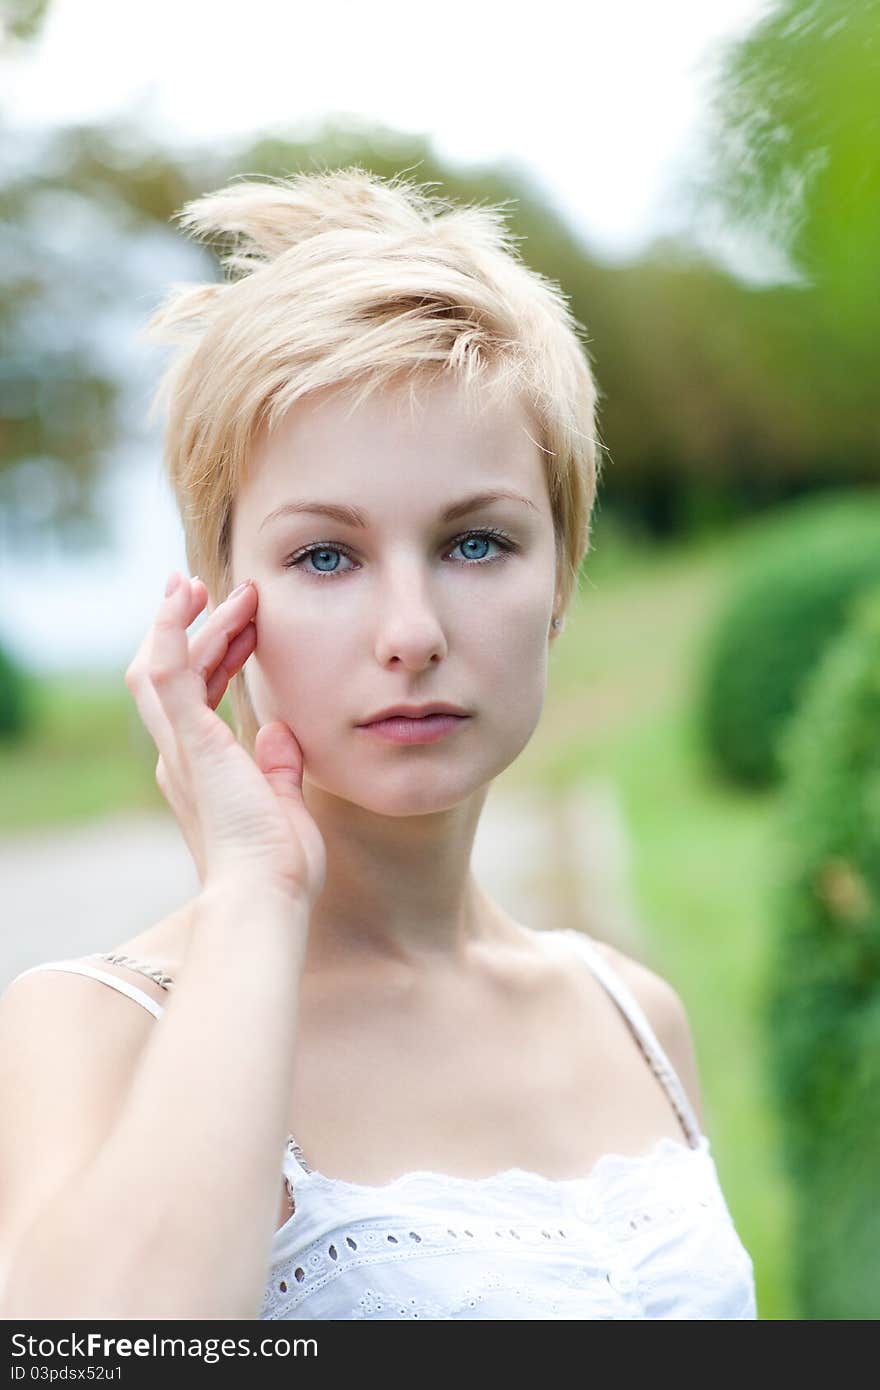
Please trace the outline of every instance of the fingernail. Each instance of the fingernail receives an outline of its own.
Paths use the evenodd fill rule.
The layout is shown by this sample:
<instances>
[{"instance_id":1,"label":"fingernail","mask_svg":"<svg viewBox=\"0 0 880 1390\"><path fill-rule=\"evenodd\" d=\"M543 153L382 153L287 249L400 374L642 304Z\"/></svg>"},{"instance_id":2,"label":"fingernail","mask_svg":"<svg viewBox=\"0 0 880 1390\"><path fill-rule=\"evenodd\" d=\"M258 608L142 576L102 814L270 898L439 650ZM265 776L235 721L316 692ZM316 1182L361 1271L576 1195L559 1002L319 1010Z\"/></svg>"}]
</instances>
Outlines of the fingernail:
<instances>
[{"instance_id":1,"label":"fingernail","mask_svg":"<svg viewBox=\"0 0 880 1390\"><path fill-rule=\"evenodd\" d=\"M230 593L229 598L231 599L241 594L253 583L253 579L247 579L240 584Z\"/></svg>"},{"instance_id":2,"label":"fingernail","mask_svg":"<svg viewBox=\"0 0 880 1390\"><path fill-rule=\"evenodd\" d=\"M175 571L169 578L166 585L165 596L168 597L178 588L181 581L181 575Z\"/></svg>"}]
</instances>

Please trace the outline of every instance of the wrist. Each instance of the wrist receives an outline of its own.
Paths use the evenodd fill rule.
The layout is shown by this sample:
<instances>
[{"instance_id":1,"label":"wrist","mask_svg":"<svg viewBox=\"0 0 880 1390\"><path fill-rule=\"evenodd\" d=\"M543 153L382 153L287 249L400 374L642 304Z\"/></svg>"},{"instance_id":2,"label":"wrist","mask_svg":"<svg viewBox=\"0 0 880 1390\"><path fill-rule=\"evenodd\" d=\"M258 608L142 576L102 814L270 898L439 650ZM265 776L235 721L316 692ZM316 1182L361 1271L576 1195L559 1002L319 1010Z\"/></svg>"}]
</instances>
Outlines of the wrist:
<instances>
[{"instance_id":1,"label":"wrist","mask_svg":"<svg viewBox=\"0 0 880 1390\"><path fill-rule=\"evenodd\" d=\"M240 906L243 913L250 915L264 907L282 915L293 924L304 921L307 926L311 908L306 896L271 879L253 872L225 871L207 879L201 888L198 898L206 906L217 904Z\"/></svg>"},{"instance_id":2,"label":"wrist","mask_svg":"<svg viewBox=\"0 0 880 1390\"><path fill-rule=\"evenodd\" d=\"M247 981L256 981L255 988L264 989L268 980L283 982L286 978L299 979L305 966L310 915L308 903L276 884L236 873L208 880L195 900L186 956L186 970L213 980L234 968L244 989Z\"/></svg>"}]
</instances>

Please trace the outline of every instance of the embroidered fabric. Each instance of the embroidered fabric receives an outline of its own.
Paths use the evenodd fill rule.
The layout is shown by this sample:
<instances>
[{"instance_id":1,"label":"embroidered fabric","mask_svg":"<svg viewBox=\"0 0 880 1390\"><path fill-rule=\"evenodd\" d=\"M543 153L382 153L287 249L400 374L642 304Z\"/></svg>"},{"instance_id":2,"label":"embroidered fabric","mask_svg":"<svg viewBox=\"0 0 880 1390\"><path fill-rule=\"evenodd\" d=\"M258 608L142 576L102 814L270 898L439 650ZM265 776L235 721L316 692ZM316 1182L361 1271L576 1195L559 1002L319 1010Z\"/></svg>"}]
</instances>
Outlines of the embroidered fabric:
<instances>
[{"instance_id":1,"label":"embroidered fabric","mask_svg":"<svg viewBox=\"0 0 880 1390\"><path fill-rule=\"evenodd\" d=\"M585 1177L559 1180L516 1168L478 1180L427 1172L412 1172L379 1187L350 1183L312 1172L298 1176L299 1210L275 1233L269 1279L259 1317L266 1320L376 1318L756 1319L753 1265L738 1236L720 1188L707 1136L701 1134L696 1148L665 1136L642 1155L604 1154Z\"/></svg>"},{"instance_id":2,"label":"embroidered fabric","mask_svg":"<svg viewBox=\"0 0 880 1390\"><path fill-rule=\"evenodd\" d=\"M556 1180L515 1167L479 1180L426 1171L411 1172L377 1187L328 1178L310 1167L292 1134L286 1139L281 1167L291 1204L291 1215L274 1233L260 1320L329 1319L757 1319L753 1264L738 1235L722 1193L710 1147L680 1081L631 991L585 934L570 930L543 933L549 944L571 942L617 1004L680 1119L687 1143L664 1136L643 1155L604 1154L584 1177ZM164 1009L140 988L81 961L54 961L30 969L67 969L96 978L128 995L160 1019ZM157 980L155 968L126 956L116 961Z\"/></svg>"}]
</instances>

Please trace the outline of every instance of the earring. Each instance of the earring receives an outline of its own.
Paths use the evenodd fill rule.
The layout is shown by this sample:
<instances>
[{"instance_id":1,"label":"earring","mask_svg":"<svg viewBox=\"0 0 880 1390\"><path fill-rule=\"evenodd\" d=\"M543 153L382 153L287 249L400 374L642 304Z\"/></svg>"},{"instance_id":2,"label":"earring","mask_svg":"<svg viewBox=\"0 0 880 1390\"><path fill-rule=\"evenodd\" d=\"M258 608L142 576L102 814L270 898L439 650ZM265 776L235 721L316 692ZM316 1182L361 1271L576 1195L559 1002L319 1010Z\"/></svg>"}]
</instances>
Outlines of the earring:
<instances>
[{"instance_id":1,"label":"earring","mask_svg":"<svg viewBox=\"0 0 880 1390\"><path fill-rule=\"evenodd\" d=\"M561 619L555 616L552 620L552 624L553 628L558 629L562 627Z\"/></svg>"}]
</instances>

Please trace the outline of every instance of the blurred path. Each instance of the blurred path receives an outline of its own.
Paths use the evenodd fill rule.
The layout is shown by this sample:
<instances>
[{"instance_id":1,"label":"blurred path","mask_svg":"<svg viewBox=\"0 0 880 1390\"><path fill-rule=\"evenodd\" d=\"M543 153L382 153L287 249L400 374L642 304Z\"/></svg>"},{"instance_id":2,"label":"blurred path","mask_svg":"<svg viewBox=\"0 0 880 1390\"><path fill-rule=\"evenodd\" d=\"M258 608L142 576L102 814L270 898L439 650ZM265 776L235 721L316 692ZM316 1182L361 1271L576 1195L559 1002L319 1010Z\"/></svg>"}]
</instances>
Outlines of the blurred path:
<instances>
[{"instance_id":1,"label":"blurred path","mask_svg":"<svg viewBox=\"0 0 880 1390\"><path fill-rule=\"evenodd\" d=\"M0 876L4 929L0 944L0 991L20 971L38 962L109 949L160 919L198 892L198 878L180 831L170 814L118 815L69 829L37 832L0 842ZM628 840L613 783L587 780L567 795L521 796L493 788L488 796L474 848L473 865L479 882L513 918L536 929L573 925L638 955L642 933L628 896Z\"/></svg>"}]
</instances>

